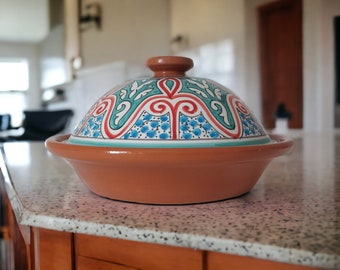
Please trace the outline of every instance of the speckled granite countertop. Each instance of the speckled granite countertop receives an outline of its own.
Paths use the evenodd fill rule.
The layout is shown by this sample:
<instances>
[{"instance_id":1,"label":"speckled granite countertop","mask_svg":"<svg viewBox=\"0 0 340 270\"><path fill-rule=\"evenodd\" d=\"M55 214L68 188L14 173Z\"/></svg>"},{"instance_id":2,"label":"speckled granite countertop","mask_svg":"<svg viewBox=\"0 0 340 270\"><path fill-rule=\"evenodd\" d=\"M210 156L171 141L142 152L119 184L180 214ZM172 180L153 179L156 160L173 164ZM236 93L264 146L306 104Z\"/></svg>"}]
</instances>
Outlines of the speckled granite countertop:
<instances>
[{"instance_id":1,"label":"speckled granite countertop","mask_svg":"<svg viewBox=\"0 0 340 270\"><path fill-rule=\"evenodd\" d=\"M77 233L82 233L207 250L255 257L290 263L336 269L340 269L340 135L333 135L322 136L307 136L303 139L296 137L294 150L289 155L279 158L272 162L252 191L244 196L235 199L205 204L181 206L154 206L120 202L101 198L91 193L80 181L65 161L48 153L42 143L10 143L4 145L2 154L4 158L0 163L8 194L18 220L21 224Z\"/></svg>"}]
</instances>

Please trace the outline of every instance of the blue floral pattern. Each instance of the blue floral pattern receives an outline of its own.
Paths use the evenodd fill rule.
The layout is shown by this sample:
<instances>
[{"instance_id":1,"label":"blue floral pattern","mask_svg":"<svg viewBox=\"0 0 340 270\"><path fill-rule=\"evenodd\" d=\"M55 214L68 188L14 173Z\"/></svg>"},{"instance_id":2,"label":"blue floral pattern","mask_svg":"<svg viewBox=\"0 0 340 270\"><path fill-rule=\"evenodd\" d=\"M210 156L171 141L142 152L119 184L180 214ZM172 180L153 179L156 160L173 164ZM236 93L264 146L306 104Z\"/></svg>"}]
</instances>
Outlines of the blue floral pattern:
<instances>
[{"instance_id":1,"label":"blue floral pattern","mask_svg":"<svg viewBox=\"0 0 340 270\"><path fill-rule=\"evenodd\" d=\"M114 89L110 91L105 95L94 105L76 128L73 134L76 137L106 139L106 138L126 140L204 140L250 138L267 137L266 133L262 127L239 98L231 92L227 92L221 87L206 79L190 78L153 78L148 80L144 79L130 82L118 90Z\"/></svg>"}]
</instances>

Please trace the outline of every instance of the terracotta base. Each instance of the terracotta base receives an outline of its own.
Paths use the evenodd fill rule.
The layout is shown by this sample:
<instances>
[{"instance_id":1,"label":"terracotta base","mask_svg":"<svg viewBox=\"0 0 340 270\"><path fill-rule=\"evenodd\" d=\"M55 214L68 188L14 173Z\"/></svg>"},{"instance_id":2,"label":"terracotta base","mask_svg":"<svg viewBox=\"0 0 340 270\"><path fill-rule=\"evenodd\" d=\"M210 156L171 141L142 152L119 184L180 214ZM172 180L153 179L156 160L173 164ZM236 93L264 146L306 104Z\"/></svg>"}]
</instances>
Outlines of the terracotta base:
<instances>
[{"instance_id":1,"label":"terracotta base","mask_svg":"<svg viewBox=\"0 0 340 270\"><path fill-rule=\"evenodd\" d=\"M236 197L248 192L256 183L272 158L282 155L290 151L293 145L293 141L283 136L271 135L272 143L261 145L233 147L207 148L123 148L115 148L78 145L64 143L70 135L56 135L46 140L46 146L50 152L67 160L87 187L98 195L113 199L133 202L153 204L186 204L208 202Z\"/></svg>"}]
</instances>

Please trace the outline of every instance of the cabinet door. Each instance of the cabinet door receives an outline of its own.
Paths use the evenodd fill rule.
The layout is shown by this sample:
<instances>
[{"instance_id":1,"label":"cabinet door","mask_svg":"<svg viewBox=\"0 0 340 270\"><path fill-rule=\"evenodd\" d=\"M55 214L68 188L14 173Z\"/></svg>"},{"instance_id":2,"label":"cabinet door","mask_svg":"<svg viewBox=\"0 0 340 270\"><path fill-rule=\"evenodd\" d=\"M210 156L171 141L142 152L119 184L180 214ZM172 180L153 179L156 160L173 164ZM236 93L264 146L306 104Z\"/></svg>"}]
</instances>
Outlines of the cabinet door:
<instances>
[{"instance_id":1,"label":"cabinet door","mask_svg":"<svg viewBox=\"0 0 340 270\"><path fill-rule=\"evenodd\" d=\"M34 261L35 269L46 270L57 270L61 269L66 270L73 270L73 237L71 233L50 230L38 228L33 227L32 231L34 242Z\"/></svg>"},{"instance_id":2,"label":"cabinet door","mask_svg":"<svg viewBox=\"0 0 340 270\"><path fill-rule=\"evenodd\" d=\"M201 251L183 248L167 246L163 245L146 243L117 239L77 234L75 237L75 244L76 256L87 257L114 263L139 269L146 269L150 270L154 269L171 270L191 270L202 269L203 261L203 255Z\"/></svg>"}]
</instances>

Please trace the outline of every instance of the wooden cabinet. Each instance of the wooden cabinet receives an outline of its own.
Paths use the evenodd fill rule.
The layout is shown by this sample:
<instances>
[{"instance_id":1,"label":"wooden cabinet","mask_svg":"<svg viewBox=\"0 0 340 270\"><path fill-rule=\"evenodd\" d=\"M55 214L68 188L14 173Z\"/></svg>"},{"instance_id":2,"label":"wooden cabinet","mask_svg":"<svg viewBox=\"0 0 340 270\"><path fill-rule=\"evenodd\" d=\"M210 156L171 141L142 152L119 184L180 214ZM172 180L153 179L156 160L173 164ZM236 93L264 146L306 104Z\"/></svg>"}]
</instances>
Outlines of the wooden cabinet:
<instances>
[{"instance_id":1,"label":"wooden cabinet","mask_svg":"<svg viewBox=\"0 0 340 270\"><path fill-rule=\"evenodd\" d=\"M261 269L262 270L300 270L317 269L308 267L287 264L235 255L231 255L222 253L201 251L197 250L146 243L101 237L86 235L76 234L75 238L76 270L101 269L145 269L152 270L156 269L169 270L192 270L196 269L207 270Z\"/></svg>"},{"instance_id":2,"label":"wooden cabinet","mask_svg":"<svg viewBox=\"0 0 340 270\"><path fill-rule=\"evenodd\" d=\"M12 239L16 247L16 252L15 269L32 270L36 269L47 270L61 269L66 270L130 270L135 269L156 270L222 270L245 269L249 270L254 269L269 270L273 269L278 270L304 270L321 269L302 266L294 265L246 257L214 252L210 252L177 247L146 243L117 239L79 234L75 234L31 227L29 235L30 241L26 242L24 237L17 237ZM11 226L19 226L16 224L11 224Z\"/></svg>"}]
</instances>

